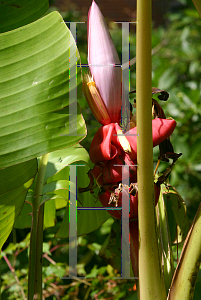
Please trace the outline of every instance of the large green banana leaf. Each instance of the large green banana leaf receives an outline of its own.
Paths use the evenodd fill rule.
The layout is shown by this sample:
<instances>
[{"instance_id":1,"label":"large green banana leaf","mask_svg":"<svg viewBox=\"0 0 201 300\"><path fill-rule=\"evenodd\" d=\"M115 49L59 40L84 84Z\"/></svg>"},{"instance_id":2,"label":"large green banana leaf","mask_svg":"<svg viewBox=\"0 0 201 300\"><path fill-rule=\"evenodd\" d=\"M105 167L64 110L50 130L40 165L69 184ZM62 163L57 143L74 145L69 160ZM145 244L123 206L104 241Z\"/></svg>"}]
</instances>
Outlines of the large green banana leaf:
<instances>
[{"instance_id":1,"label":"large green banana leaf","mask_svg":"<svg viewBox=\"0 0 201 300\"><path fill-rule=\"evenodd\" d=\"M0 2L0 33L12 30L20 27L30 23L36 20L46 13L45 12L48 10L48 0L28 0L30 1L24 0L6 0Z\"/></svg>"},{"instance_id":2,"label":"large green banana leaf","mask_svg":"<svg viewBox=\"0 0 201 300\"><path fill-rule=\"evenodd\" d=\"M70 85L71 91L75 90L77 80L77 92L79 97L81 90L81 73L80 68L77 68L77 75L72 63L76 64L76 54L79 64L79 58L75 42L70 32L64 22L61 16L58 12L54 12L30 24L14 30L0 34L0 65L1 69L0 80L0 168L4 168L19 163L29 160L55 150L68 147L79 142L86 134L85 123L78 108L78 113L69 115L69 49L71 50L70 57L71 62L70 79ZM71 99L71 104L77 107L77 99ZM69 128L69 119L70 121L70 131Z\"/></svg>"},{"instance_id":3,"label":"large green banana leaf","mask_svg":"<svg viewBox=\"0 0 201 300\"><path fill-rule=\"evenodd\" d=\"M25 26L0 34L0 65L1 69L0 78L0 201L0 247L4 243L12 229L15 220L22 209L27 192L32 183L37 170L37 157L58 149L69 147L79 142L86 134L85 124L79 109L76 115L69 112L69 82L71 94L75 95L76 90L79 98L81 90L81 73L80 68L76 69L76 65L79 60L79 55L73 38L59 13L55 12ZM36 19L44 13L47 7L47 1L41 1L37 8L32 10L32 17L19 16L11 29L18 27ZM77 99L71 97L70 103L77 108ZM9 11L6 6L2 7L5 2L1 2L1 11ZM4 31L9 29L9 19L4 25ZM8 0L7 5L13 7L13 2ZM70 56L70 69L69 66L69 52ZM35 1L30 1L30 6ZM14 4L19 5L18 0ZM20 22L24 17L24 22Z\"/></svg>"}]
</instances>

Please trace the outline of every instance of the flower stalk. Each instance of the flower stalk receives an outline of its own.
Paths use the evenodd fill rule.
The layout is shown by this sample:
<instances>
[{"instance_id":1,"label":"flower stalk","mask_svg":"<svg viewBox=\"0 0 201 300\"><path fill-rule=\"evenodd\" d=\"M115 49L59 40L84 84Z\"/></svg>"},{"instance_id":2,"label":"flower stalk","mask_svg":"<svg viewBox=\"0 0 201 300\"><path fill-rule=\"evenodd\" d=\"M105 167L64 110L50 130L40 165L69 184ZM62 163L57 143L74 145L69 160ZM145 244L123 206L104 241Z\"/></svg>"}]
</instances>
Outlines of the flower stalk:
<instances>
[{"instance_id":1,"label":"flower stalk","mask_svg":"<svg viewBox=\"0 0 201 300\"><path fill-rule=\"evenodd\" d=\"M49 156L49 152L41 157L37 174L35 188L33 206L32 221L31 236L30 245L29 264L28 287L28 300L37 299L42 300L42 257L43 235L43 228L44 208L44 204L41 205L41 201L43 189L45 175Z\"/></svg>"},{"instance_id":2,"label":"flower stalk","mask_svg":"<svg viewBox=\"0 0 201 300\"><path fill-rule=\"evenodd\" d=\"M159 253L157 239L156 219L155 215L154 202L153 161L152 119L152 86L151 69L152 65L151 58L151 22L152 0L137 0L137 33L136 66L136 100L137 122L137 132L139 136L137 138L137 165L138 195L139 241L139 278L140 300L150 300L155 299L166 300L166 293L159 257Z\"/></svg>"}]
</instances>

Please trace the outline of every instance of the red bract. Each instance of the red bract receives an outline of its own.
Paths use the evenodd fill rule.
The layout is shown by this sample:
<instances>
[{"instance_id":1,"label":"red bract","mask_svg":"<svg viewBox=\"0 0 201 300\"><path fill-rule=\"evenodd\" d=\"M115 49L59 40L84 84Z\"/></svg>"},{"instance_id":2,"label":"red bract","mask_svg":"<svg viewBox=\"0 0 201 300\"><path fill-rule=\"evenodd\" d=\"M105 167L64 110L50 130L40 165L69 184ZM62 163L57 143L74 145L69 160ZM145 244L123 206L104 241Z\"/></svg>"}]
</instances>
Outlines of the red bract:
<instances>
[{"instance_id":1,"label":"red bract","mask_svg":"<svg viewBox=\"0 0 201 300\"><path fill-rule=\"evenodd\" d=\"M110 160L117 156L119 148L124 151L122 145L122 135L118 135L118 130L121 130L120 126L116 123L111 123L111 124L100 127L94 137L91 144L89 152L90 157L93 163L96 163L104 161ZM158 145L171 135L175 128L176 124L175 120L163 119L155 118L157 119L152 120L152 127L153 147ZM129 143L131 148L131 152L127 151L128 154L132 160L136 160L137 156L137 136L134 135L137 134L137 126L128 131L124 136ZM123 142L125 145L125 140Z\"/></svg>"},{"instance_id":2,"label":"red bract","mask_svg":"<svg viewBox=\"0 0 201 300\"><path fill-rule=\"evenodd\" d=\"M107 162L97 163L91 171L99 186L101 186L109 184L114 184L120 182L122 182L122 178L126 179L126 178L130 177L130 182L134 183L135 182L137 181L137 176L136 161L134 162L128 159L127 154L126 156L125 152L123 157L123 152L122 150L122 155L119 155L115 158ZM124 163L129 166L129 172L128 169L124 168Z\"/></svg>"},{"instance_id":3,"label":"red bract","mask_svg":"<svg viewBox=\"0 0 201 300\"><path fill-rule=\"evenodd\" d=\"M136 166L137 152L137 136L135 135L137 132L137 127L133 128L124 135L121 130L120 126L116 123L111 123L111 124L103 126L97 131L91 144L89 153L92 161L96 164L91 172L99 185L99 186L103 187L103 193L99 193L99 198L102 204L107 207L111 206L110 200L115 190L115 186L122 182L122 179L130 178L130 183L137 183L137 170ZM152 125L153 147L159 144L169 137L174 130L176 123L174 120L162 119L157 118L152 121ZM137 218L138 213L137 204L137 193L135 196L131 195L130 214L131 218ZM157 203L159 195L160 187L155 184L155 198ZM117 211L108 212L117 218L121 218L121 213ZM118 206L121 206L121 198L122 194L117 195L119 199ZM125 164L130 168L124 168Z\"/></svg>"}]
</instances>

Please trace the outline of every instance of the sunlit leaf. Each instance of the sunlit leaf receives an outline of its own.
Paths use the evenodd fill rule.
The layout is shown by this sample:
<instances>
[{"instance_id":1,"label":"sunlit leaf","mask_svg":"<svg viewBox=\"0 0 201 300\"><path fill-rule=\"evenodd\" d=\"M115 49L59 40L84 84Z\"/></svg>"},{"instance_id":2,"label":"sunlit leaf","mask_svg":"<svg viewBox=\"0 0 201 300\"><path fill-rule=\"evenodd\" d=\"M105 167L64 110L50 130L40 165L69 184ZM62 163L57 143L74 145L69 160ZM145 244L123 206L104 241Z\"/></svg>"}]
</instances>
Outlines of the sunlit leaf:
<instances>
[{"instance_id":1,"label":"sunlit leaf","mask_svg":"<svg viewBox=\"0 0 201 300\"><path fill-rule=\"evenodd\" d=\"M56 221L56 215L55 202L53 201L48 201L45 203L44 216L44 228L53 227L55 225Z\"/></svg>"},{"instance_id":2,"label":"sunlit leaf","mask_svg":"<svg viewBox=\"0 0 201 300\"><path fill-rule=\"evenodd\" d=\"M81 91L81 83L80 68L77 68L76 74L76 64L79 63L79 57L74 39L64 22L61 16L58 12L54 12L32 23L17 29L4 33L0 35L0 48L1 52L0 61L1 72L0 77L0 138L1 142L0 155L0 162L1 168L29 160L53 151L71 146L77 143L84 138L86 131L85 124L77 104L77 99L71 99L71 104L75 106L77 114L69 114L69 48L71 52L70 87L72 92L77 90L78 98Z\"/></svg>"},{"instance_id":3,"label":"sunlit leaf","mask_svg":"<svg viewBox=\"0 0 201 300\"><path fill-rule=\"evenodd\" d=\"M49 227L54 226L56 220L55 218L57 209L66 207L66 212L64 216L62 224L57 234L57 237L68 237L69 231L69 221L68 217L69 213L68 209L69 207L69 191L75 195L76 193L76 188L88 186L89 182L88 173L90 161L87 151L79 145L75 145L75 146L52 152L49 156L44 183L43 192L41 203L45 203L44 227ZM104 210L99 211L95 210L85 210L76 212L78 220L77 225L77 232L78 236L92 231L96 229L107 220L110 215ZM100 203L89 191L81 194L77 192L77 200L78 207L103 207ZM31 226L31 218L30 213L31 205L27 204L23 208L20 215L15 223L15 227L20 228ZM77 176L77 187L75 182L72 182L70 175L70 165L74 164L78 166L76 168ZM28 193L25 201L32 203L34 196L32 186Z\"/></svg>"},{"instance_id":4,"label":"sunlit leaf","mask_svg":"<svg viewBox=\"0 0 201 300\"><path fill-rule=\"evenodd\" d=\"M176 190L176 189L169 185L168 186L168 187L163 190L163 196L165 201L165 205L167 210L168 221L170 230L170 232L172 243L179 243L181 242L185 239L188 232L190 226L186 210L186 206L185 203L182 198Z\"/></svg>"},{"instance_id":5,"label":"sunlit leaf","mask_svg":"<svg viewBox=\"0 0 201 300\"><path fill-rule=\"evenodd\" d=\"M86 234L95 230L108 219L110 215L104 210L98 210L92 209L94 210L78 210L77 215L77 236L81 235ZM77 206L80 207L102 207L101 203L95 199L93 195L89 191L84 193L77 193L77 199L78 197ZM87 165L84 167L77 167L77 187L86 187L89 183L88 175L87 174L89 168ZM56 236L64 238L69 236L69 216L68 205L60 228Z\"/></svg>"},{"instance_id":6,"label":"sunlit leaf","mask_svg":"<svg viewBox=\"0 0 201 300\"><path fill-rule=\"evenodd\" d=\"M13 227L14 222L20 213L23 206L27 191L33 182L37 169L37 160L33 158L33 160L0 170L0 173L4 186L1 183L0 206L0 249L8 237Z\"/></svg>"},{"instance_id":7,"label":"sunlit leaf","mask_svg":"<svg viewBox=\"0 0 201 300\"><path fill-rule=\"evenodd\" d=\"M159 249L161 250L160 257L161 255L161 262L163 269L164 279L166 290L166 292L168 292L172 279L172 278L174 271L174 264L173 259L172 246L170 234L169 227L167 212L162 192L162 188L161 191L158 203L156 207L156 212L158 224L159 244L160 245ZM176 221L175 223L175 228L176 226Z\"/></svg>"}]
</instances>

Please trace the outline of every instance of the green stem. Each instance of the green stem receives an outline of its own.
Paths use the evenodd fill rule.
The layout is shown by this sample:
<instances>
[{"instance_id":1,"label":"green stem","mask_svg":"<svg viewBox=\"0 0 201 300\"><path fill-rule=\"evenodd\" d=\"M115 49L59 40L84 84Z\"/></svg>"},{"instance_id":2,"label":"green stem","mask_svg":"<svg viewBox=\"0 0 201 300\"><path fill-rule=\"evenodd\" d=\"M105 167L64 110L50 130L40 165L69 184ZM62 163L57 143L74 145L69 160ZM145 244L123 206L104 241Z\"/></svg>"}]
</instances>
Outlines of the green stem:
<instances>
[{"instance_id":1,"label":"green stem","mask_svg":"<svg viewBox=\"0 0 201 300\"><path fill-rule=\"evenodd\" d=\"M201 0L192 0L199 14L200 18L201 18Z\"/></svg>"},{"instance_id":2,"label":"green stem","mask_svg":"<svg viewBox=\"0 0 201 300\"><path fill-rule=\"evenodd\" d=\"M158 299L162 300L166 299L166 292L161 269L157 239L156 219L154 205L155 199L154 199L153 166L153 151L152 128L152 100L151 55L151 29L152 25L151 20L152 3L151 0L137 0L137 38L136 61L136 92L137 132L139 135L137 138L137 162L138 166L137 170L138 184L138 198L139 228L139 278L140 300L149 300Z\"/></svg>"},{"instance_id":3,"label":"green stem","mask_svg":"<svg viewBox=\"0 0 201 300\"><path fill-rule=\"evenodd\" d=\"M193 299L195 285L199 269L201 261L201 204L200 204L192 225L190 229L184 244L178 265L174 275L168 296L168 300L189 300Z\"/></svg>"},{"instance_id":4,"label":"green stem","mask_svg":"<svg viewBox=\"0 0 201 300\"><path fill-rule=\"evenodd\" d=\"M42 256L43 234L43 225L44 205L40 205L42 196L44 180L47 165L49 156L49 152L48 154L43 155L40 160L38 173L37 175L34 195L33 206L32 224L31 235L30 247L29 264L29 268L28 291L28 300L38 299L42 300Z\"/></svg>"},{"instance_id":5,"label":"green stem","mask_svg":"<svg viewBox=\"0 0 201 300\"><path fill-rule=\"evenodd\" d=\"M37 241L36 255L35 272L36 276L35 277L35 283L34 287L35 291L35 299L43 300L42 299L42 275L43 249L43 230L44 212L44 203L40 206L38 216L38 222Z\"/></svg>"},{"instance_id":6,"label":"green stem","mask_svg":"<svg viewBox=\"0 0 201 300\"><path fill-rule=\"evenodd\" d=\"M167 217L167 213L164 201L163 195L161 189L159 200L156 208L158 225L159 244L161 245L160 249L162 250L160 254L161 259L163 262L163 269L165 288L166 286L166 292L168 293L171 283L174 272L174 264L173 257L171 240L168 221Z\"/></svg>"}]
</instances>

